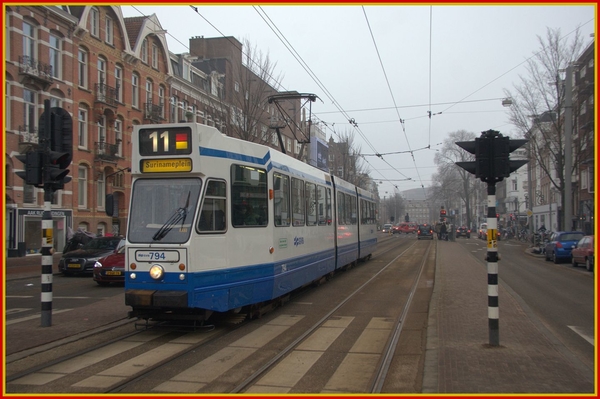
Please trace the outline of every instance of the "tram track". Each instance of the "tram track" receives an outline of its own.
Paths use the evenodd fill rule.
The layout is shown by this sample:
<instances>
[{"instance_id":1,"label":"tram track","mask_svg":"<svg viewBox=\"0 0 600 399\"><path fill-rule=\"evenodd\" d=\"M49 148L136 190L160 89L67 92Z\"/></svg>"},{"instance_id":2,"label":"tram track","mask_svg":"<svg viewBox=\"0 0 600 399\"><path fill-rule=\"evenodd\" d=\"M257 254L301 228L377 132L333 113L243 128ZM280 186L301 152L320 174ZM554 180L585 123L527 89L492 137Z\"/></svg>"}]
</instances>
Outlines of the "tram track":
<instances>
[{"instance_id":1,"label":"tram track","mask_svg":"<svg viewBox=\"0 0 600 399\"><path fill-rule=\"evenodd\" d=\"M226 345L228 340L233 340L234 334L239 335L245 326L252 326L253 322L226 327L218 327L204 339L197 337L194 343L193 334L170 327L163 326L151 329L156 332L157 328L163 330L162 339L156 338L155 349L166 343L187 342L184 346L144 367L138 372L134 372L103 388L76 389L75 392L106 393L149 392L139 387L150 386L157 376L165 374L164 370L181 368L177 364L187 358L190 363L190 358L212 353L208 348ZM287 355L292 352L313 333L328 321L339 317L339 312L376 280L382 278L382 274L387 271L410 251L415 252L416 241L400 240L394 237L380 240L379 250L374 254L374 258L355 270L361 274L372 268L372 275L359 286L354 289L310 326L293 332L295 337L283 350L279 350L271 359L253 367L255 371L239 380L231 388L213 391L237 393L245 392L258 380L263 377ZM418 267L419 271L412 283L408 299L396 317L394 333L388 340L386 354L382 356L377 375L373 380L371 392L381 392L381 381L385 379L398 337L402 331L402 327L419 279L425 266L426 255ZM39 374L52 373L55 368L79 358L89 356L93 353L99 353L106 349L113 341L88 348L84 351L76 352L53 361L7 377L6 381L12 389L14 383ZM136 336L141 336L147 331L137 331L118 337L117 342ZM44 391L42 387L26 390L15 389L15 392L58 392L54 390ZM132 350L129 361L143 355L141 347L136 351ZM299 295L309 295L323 289L319 288ZM284 306L273 313L286 313L286 306ZM154 350L150 344L154 340L148 340L148 351ZM99 375L109 376L110 373L100 371ZM213 385L207 384L205 388L210 392ZM128 361L124 354L123 365ZM378 266L378 262L384 262L384 266ZM400 249L401 253L397 255L393 254ZM427 254L433 244L427 248ZM422 247L417 252L424 251ZM163 338L169 334L169 339ZM65 387L59 388L64 392ZM204 392L202 389L195 392Z\"/></svg>"}]
</instances>

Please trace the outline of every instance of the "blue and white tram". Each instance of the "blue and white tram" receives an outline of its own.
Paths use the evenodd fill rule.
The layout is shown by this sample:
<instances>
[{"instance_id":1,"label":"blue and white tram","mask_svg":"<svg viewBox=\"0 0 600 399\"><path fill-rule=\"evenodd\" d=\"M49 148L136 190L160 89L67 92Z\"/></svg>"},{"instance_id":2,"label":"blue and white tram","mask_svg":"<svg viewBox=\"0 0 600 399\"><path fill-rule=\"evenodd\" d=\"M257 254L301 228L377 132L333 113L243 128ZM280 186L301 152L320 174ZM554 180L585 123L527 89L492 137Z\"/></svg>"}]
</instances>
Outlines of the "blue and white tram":
<instances>
[{"instance_id":1,"label":"blue and white tram","mask_svg":"<svg viewBox=\"0 0 600 399\"><path fill-rule=\"evenodd\" d=\"M258 307L325 276L333 274L335 270L370 256L376 248L375 204L373 195L325 172L265 146L225 136L213 127L192 123L136 126L133 133L132 190L127 234L125 291L126 305L133 307L130 316L156 320L186 318L205 321L212 313Z\"/></svg>"}]
</instances>

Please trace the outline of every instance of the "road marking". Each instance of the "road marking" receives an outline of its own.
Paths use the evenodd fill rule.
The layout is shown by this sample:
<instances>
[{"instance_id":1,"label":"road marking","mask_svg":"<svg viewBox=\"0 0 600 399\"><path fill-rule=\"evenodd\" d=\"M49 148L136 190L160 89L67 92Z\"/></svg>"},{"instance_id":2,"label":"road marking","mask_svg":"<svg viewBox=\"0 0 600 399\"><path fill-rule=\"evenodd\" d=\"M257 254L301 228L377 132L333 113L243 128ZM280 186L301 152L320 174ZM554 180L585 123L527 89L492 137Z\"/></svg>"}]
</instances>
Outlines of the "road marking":
<instances>
[{"instance_id":1,"label":"road marking","mask_svg":"<svg viewBox=\"0 0 600 399\"><path fill-rule=\"evenodd\" d=\"M10 309L6 310L6 315L8 315L20 313L28 311L34 309L32 308L12 308L14 309Z\"/></svg>"},{"instance_id":2,"label":"road marking","mask_svg":"<svg viewBox=\"0 0 600 399\"><path fill-rule=\"evenodd\" d=\"M588 342L592 345L596 344L595 343L593 333L591 335L588 333L584 332L584 328L576 326L566 326L568 327Z\"/></svg>"},{"instance_id":3,"label":"road marking","mask_svg":"<svg viewBox=\"0 0 600 399\"><path fill-rule=\"evenodd\" d=\"M10 325L34 319L39 318L41 317L41 313L37 313L37 314L21 318L6 321L5 325ZM52 310L52 314L56 314L66 312L74 309L66 309L58 310Z\"/></svg>"}]
</instances>

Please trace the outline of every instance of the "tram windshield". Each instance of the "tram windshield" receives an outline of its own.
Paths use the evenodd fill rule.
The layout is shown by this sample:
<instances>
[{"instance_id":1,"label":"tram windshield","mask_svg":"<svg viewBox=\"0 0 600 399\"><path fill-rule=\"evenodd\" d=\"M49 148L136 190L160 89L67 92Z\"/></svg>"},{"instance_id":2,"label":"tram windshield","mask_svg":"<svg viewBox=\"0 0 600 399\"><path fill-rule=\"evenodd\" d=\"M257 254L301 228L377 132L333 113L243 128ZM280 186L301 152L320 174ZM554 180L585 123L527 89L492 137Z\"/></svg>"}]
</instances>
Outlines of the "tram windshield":
<instances>
[{"instance_id":1,"label":"tram windshield","mask_svg":"<svg viewBox=\"0 0 600 399\"><path fill-rule=\"evenodd\" d=\"M201 181L196 178L178 179L139 179L135 181L132 192L131 214L129 219L128 238L130 242L137 243L183 243L188 241L192 229L192 225L201 189Z\"/></svg>"}]
</instances>

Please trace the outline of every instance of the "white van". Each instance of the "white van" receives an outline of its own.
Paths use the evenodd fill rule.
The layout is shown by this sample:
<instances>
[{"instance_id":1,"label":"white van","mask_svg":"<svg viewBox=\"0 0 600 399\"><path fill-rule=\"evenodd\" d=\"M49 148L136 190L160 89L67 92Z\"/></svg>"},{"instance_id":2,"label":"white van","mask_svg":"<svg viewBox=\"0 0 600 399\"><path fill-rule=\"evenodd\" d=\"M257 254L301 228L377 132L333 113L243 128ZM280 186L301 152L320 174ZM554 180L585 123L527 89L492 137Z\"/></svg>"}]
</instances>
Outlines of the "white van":
<instances>
[{"instance_id":1,"label":"white van","mask_svg":"<svg viewBox=\"0 0 600 399\"><path fill-rule=\"evenodd\" d=\"M487 240L487 223L481 223L479 228L478 231L478 238L481 239Z\"/></svg>"}]
</instances>

